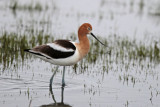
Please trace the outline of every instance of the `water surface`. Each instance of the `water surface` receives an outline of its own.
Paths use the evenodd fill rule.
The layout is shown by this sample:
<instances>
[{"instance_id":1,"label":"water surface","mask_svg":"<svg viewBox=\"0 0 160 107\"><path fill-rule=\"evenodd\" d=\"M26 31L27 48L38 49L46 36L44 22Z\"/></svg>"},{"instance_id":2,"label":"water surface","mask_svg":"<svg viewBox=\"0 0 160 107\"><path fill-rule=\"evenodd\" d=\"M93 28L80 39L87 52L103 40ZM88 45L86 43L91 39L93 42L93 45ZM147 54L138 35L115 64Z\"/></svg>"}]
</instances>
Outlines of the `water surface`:
<instances>
[{"instance_id":1,"label":"water surface","mask_svg":"<svg viewBox=\"0 0 160 107\"><path fill-rule=\"evenodd\" d=\"M33 1L31 0L16 1L8 0L9 1L1 0L0 3L0 48L0 106L5 107L25 107L45 106L88 107L122 107L126 106L137 107L156 107L160 106L160 92L159 79L160 75L159 71L160 67L160 50L160 19L159 21L160 13L159 9L160 5L160 1L136 0L125 0L121 1L115 0L83 0L79 1L69 0L68 1L62 0L57 1L53 0L46 0L48 1L38 0ZM23 52L23 49L50 42L56 39L65 38L77 41L77 29L83 22L88 22L92 24L93 29L93 33L99 37L104 42L109 46L107 48L100 45L91 37L89 37L91 44L91 49L89 54L81 61L77 65L66 67L66 74L65 78L66 84L62 95L61 81L62 75L62 66L58 71L54 79L53 86L53 91L55 99L58 104L55 104L49 91L49 80L54 71L56 66L52 65L33 56ZM112 52L108 53L109 49ZM61 101L63 97L63 104Z\"/></svg>"}]
</instances>

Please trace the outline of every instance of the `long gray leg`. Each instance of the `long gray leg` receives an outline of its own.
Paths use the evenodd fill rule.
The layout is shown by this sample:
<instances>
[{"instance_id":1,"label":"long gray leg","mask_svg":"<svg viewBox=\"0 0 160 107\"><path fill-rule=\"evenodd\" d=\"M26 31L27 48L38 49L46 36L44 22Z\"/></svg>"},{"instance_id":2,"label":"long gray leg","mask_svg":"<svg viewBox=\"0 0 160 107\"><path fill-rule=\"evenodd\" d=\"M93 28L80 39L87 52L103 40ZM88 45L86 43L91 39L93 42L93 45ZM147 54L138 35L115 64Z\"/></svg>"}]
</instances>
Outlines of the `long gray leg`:
<instances>
[{"instance_id":1,"label":"long gray leg","mask_svg":"<svg viewBox=\"0 0 160 107\"><path fill-rule=\"evenodd\" d=\"M65 75L65 66L63 66L63 70L62 81L62 87L66 86L65 85L65 79L64 81Z\"/></svg>"},{"instance_id":2,"label":"long gray leg","mask_svg":"<svg viewBox=\"0 0 160 107\"><path fill-rule=\"evenodd\" d=\"M54 97L54 95L52 89L53 78L57 71L59 67L58 65L56 68L56 69L53 74L51 78L50 79L50 88L49 89L52 96L52 98L56 104L56 101Z\"/></svg>"},{"instance_id":3,"label":"long gray leg","mask_svg":"<svg viewBox=\"0 0 160 107\"><path fill-rule=\"evenodd\" d=\"M58 65L56 68L56 69L50 79L50 88L51 86L52 88L53 78L57 71L59 67Z\"/></svg>"}]
</instances>

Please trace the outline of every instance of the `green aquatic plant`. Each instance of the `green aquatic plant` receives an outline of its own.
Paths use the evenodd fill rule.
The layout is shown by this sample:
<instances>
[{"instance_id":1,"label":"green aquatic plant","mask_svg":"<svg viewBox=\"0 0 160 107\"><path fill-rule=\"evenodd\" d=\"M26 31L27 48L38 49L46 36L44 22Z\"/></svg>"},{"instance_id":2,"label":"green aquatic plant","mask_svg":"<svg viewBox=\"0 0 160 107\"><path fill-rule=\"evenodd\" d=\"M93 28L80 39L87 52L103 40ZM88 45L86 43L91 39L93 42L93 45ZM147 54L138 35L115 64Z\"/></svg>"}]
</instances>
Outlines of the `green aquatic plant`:
<instances>
[{"instance_id":1,"label":"green aquatic plant","mask_svg":"<svg viewBox=\"0 0 160 107\"><path fill-rule=\"evenodd\" d=\"M158 46L160 42L152 42L152 43L147 45L147 47L144 43L138 42L134 42L137 40L130 40L127 38L123 38L115 36L112 36L114 37L109 39L99 38L99 39L103 40L107 46L108 47L105 47L101 46L98 42L91 39L90 51L87 56L81 64L80 63L81 71L84 72L87 68L88 70L88 64L94 64L98 62L99 61L105 63L101 66L105 66L103 70L104 72L107 71L107 74L109 70L113 68L113 67L108 68L111 64L115 62L117 64L122 63L120 64L125 65L125 68L128 72L130 65L135 66L135 64L138 61L141 66L142 70L144 66L142 62L146 60L148 60L152 62L160 62L160 50ZM24 59L26 59L32 55L26 54L25 54L23 50L25 49L34 47L36 45L47 44L45 43L51 42L55 39L54 38L40 31L34 35L29 36L28 34L23 34L9 33L5 32L0 35L0 63L2 66L3 70L12 66L13 67L14 65L15 69L19 64L23 64L24 63ZM74 70L77 71L78 67L74 65ZM147 66L148 68L151 66L148 62ZM130 63L126 63L127 60ZM74 39L73 37L70 38Z\"/></svg>"},{"instance_id":2,"label":"green aquatic plant","mask_svg":"<svg viewBox=\"0 0 160 107\"><path fill-rule=\"evenodd\" d=\"M17 1L19 0L14 0L10 2L9 8L14 11L18 10L22 10L35 11L41 11L45 9L46 11L48 9L48 5L47 4L44 8L43 5L39 2L34 2L36 3L31 2L30 4L21 4ZM34 6L34 4L35 4L35 5Z\"/></svg>"},{"instance_id":3,"label":"green aquatic plant","mask_svg":"<svg viewBox=\"0 0 160 107\"><path fill-rule=\"evenodd\" d=\"M51 40L53 40L53 38L48 35L41 35L41 33L38 34L34 36L27 36L24 34L25 35L21 35L17 36L19 35L15 33L9 33L5 32L1 35L0 36L0 63L2 66L3 70L6 68L8 68L13 65L14 65L14 67L18 66L18 63L23 63L25 58L27 58L27 54L24 53L24 49L31 48L35 46L35 45L39 45L44 44L50 41L49 40L48 38L52 38Z\"/></svg>"}]
</instances>

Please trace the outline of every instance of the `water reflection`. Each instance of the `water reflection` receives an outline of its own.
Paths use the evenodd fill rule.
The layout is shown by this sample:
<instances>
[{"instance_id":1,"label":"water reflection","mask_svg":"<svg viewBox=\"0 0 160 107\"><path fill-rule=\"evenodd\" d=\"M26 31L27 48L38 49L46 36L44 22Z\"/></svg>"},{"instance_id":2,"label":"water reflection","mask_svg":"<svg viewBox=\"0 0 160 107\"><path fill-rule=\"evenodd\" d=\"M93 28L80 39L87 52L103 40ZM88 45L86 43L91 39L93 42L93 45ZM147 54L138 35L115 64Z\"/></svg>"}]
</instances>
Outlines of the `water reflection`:
<instances>
[{"instance_id":1,"label":"water reflection","mask_svg":"<svg viewBox=\"0 0 160 107\"><path fill-rule=\"evenodd\" d=\"M39 107L73 107L67 104L61 103L56 103L58 104L52 103L54 104L43 105Z\"/></svg>"},{"instance_id":2,"label":"water reflection","mask_svg":"<svg viewBox=\"0 0 160 107\"><path fill-rule=\"evenodd\" d=\"M43 105L39 107L73 107L71 105L67 104L66 104L62 101L64 101L64 87L62 85L61 92L61 102L57 102L55 99L55 97L51 86L50 88L50 92L52 96L52 98L54 102L54 103L49 104L47 105Z\"/></svg>"}]
</instances>

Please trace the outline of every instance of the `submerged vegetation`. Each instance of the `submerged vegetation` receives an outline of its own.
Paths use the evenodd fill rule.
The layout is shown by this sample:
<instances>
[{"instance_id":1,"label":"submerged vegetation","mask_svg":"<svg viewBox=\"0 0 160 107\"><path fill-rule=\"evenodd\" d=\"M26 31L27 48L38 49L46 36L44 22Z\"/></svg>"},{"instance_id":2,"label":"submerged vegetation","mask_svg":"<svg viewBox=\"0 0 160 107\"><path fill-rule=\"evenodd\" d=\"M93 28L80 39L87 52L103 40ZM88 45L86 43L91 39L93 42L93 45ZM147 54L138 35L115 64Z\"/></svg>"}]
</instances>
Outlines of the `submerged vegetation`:
<instances>
[{"instance_id":1,"label":"submerged vegetation","mask_svg":"<svg viewBox=\"0 0 160 107\"><path fill-rule=\"evenodd\" d=\"M157 42L153 42L150 44L146 45L140 42L141 43L136 42L136 40L129 40L126 38L122 38L115 36L109 38L113 38L111 39L106 39L100 38L104 40L105 44L109 45L107 46L109 47L104 47L96 41L94 40L91 41L91 46L89 54L88 54L84 64L82 67L87 68L87 66L85 66L86 61L90 63L96 63L96 61L100 56L101 58L99 59L104 59L102 62L106 63L117 62L122 62L123 64L127 61L131 62L134 64L133 65L137 62L141 63L142 61L149 60L149 62L153 62L155 63L160 62L160 50L158 46L160 44ZM19 64L17 63L23 63L24 59L26 59L28 57L24 52L23 50L25 49L35 47L33 46L44 44L48 42L52 42L54 39L52 36L43 34L40 31L37 35L33 36L34 35L29 36L25 35L26 34L17 36L19 34L13 33L7 34L5 31L0 37L0 62L3 66L2 65L3 70L13 65L15 66ZM107 61L107 62L105 62L106 60L105 60L107 57ZM112 58L112 62L111 60Z\"/></svg>"},{"instance_id":2,"label":"submerged vegetation","mask_svg":"<svg viewBox=\"0 0 160 107\"><path fill-rule=\"evenodd\" d=\"M160 52L159 43L157 42L151 42L151 44L144 45L146 44L141 42L136 42L136 40L130 40L127 38L121 38L117 36L112 36L114 37L108 37L113 39L107 39L106 37L105 44L108 44L108 46L107 48L102 46L96 41L92 42L91 45L91 51L88 56L88 61L91 62L95 62L98 56L100 56L100 58L103 54L107 55L106 54L110 57L115 57L115 61L116 60L120 59L123 63L126 60L130 61L132 60L136 61L149 60L151 63L152 61L156 63L156 62L160 62ZM101 38L101 39L105 40L102 38Z\"/></svg>"},{"instance_id":3,"label":"submerged vegetation","mask_svg":"<svg viewBox=\"0 0 160 107\"><path fill-rule=\"evenodd\" d=\"M0 64L2 64L2 66L3 70L9 68L13 65L15 67L19 67L17 66L21 63L23 63L24 59L27 58L26 54L24 53L24 49L26 49L36 46L34 45L39 45L44 44L48 42L49 42L49 35L41 35L41 32L38 32L40 33L34 36L33 35L29 37L30 36L24 35L26 34L18 36L18 34L14 33L7 34L7 32L4 32L0 37ZM53 40L53 37L50 37L50 40Z\"/></svg>"},{"instance_id":4,"label":"submerged vegetation","mask_svg":"<svg viewBox=\"0 0 160 107\"><path fill-rule=\"evenodd\" d=\"M23 4L23 5L18 2L18 0L12 0L14 1L10 2L10 6L9 4L10 9L14 11L19 10L23 10L34 11L38 11L47 10L48 9L48 5L44 5L46 6L44 7L43 8L44 4L43 6L40 2L37 2L33 3L33 1L29 4Z\"/></svg>"}]
</instances>

